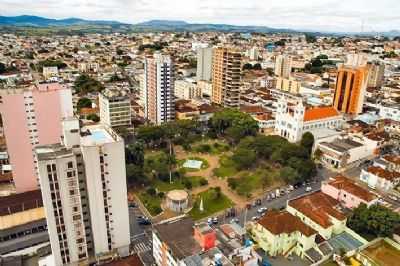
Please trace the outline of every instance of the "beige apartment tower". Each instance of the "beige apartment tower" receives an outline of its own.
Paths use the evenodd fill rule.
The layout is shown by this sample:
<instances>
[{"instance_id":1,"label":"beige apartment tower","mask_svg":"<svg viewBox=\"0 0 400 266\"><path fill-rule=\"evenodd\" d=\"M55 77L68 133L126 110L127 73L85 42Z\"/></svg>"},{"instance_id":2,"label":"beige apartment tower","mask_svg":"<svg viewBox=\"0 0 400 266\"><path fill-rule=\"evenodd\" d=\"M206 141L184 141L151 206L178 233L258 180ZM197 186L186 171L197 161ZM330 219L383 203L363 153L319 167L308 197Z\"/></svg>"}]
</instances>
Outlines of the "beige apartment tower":
<instances>
[{"instance_id":1,"label":"beige apartment tower","mask_svg":"<svg viewBox=\"0 0 400 266\"><path fill-rule=\"evenodd\" d=\"M218 104L222 105L225 107L231 107L235 108L240 106L240 89L241 67L241 53L233 48L221 48L215 48L213 54L212 77L212 102Z\"/></svg>"}]
</instances>

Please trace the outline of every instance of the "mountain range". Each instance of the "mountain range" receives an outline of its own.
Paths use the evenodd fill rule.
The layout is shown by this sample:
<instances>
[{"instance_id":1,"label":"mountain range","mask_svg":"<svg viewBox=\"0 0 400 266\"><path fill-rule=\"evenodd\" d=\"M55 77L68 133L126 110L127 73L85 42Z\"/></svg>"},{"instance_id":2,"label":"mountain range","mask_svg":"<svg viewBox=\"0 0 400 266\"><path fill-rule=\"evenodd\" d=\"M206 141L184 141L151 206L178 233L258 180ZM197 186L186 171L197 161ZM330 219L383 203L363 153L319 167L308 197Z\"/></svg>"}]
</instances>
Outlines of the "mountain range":
<instances>
[{"instance_id":1,"label":"mountain range","mask_svg":"<svg viewBox=\"0 0 400 266\"><path fill-rule=\"evenodd\" d=\"M243 26L223 24L192 23L188 23L184 21L176 20L152 20L145 22L135 24L123 23L117 21L97 20L88 20L77 18L55 19L26 15L22 15L20 16L0 16L0 28L20 29L25 27L44 28L66 28L76 26L96 28L93 31L120 31L127 32L172 31L176 31L180 32L184 31L197 32L215 31L228 32L248 32L271 33L284 33L307 32L313 33L313 31L301 31L289 29L281 29L262 26ZM400 36L400 31L394 30L395 31L381 32L347 33L344 32L338 33L327 32L322 34L368 35Z\"/></svg>"}]
</instances>

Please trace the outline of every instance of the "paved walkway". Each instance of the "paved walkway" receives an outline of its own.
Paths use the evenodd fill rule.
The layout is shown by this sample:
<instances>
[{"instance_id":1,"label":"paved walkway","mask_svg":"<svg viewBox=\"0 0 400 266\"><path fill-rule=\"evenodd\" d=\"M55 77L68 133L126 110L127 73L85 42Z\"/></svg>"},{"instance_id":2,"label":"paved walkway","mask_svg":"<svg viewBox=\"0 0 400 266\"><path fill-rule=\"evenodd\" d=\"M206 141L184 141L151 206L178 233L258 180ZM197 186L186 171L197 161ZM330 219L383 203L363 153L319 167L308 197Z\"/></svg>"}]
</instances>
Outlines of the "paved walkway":
<instances>
[{"instance_id":1,"label":"paved walkway","mask_svg":"<svg viewBox=\"0 0 400 266\"><path fill-rule=\"evenodd\" d=\"M247 204L247 199L240 196L229 188L226 179L222 179L215 176L213 170L220 167L219 159L220 155L214 155L198 153L193 153L184 151L180 146L175 147L175 152L176 158L180 160L185 159L191 157L198 157L207 160L209 167L206 169L202 169L198 171L185 173L188 176L202 176L208 180L208 184L209 185L195 188L192 190L192 194L195 195L204 191L212 187L217 187L217 186L221 188L221 192L231 199L233 203L239 207L243 207Z\"/></svg>"}]
</instances>

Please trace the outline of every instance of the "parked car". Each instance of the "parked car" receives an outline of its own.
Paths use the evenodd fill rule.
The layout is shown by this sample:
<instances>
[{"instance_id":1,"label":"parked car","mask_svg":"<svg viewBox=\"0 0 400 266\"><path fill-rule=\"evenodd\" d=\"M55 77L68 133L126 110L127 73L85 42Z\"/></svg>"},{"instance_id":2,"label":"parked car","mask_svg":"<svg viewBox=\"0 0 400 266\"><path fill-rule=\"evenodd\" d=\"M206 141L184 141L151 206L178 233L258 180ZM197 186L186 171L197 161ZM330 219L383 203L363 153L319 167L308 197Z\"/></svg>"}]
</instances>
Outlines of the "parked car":
<instances>
[{"instance_id":1,"label":"parked car","mask_svg":"<svg viewBox=\"0 0 400 266\"><path fill-rule=\"evenodd\" d=\"M129 208L136 208L137 206L138 205L134 202L129 202L128 205Z\"/></svg>"},{"instance_id":2,"label":"parked car","mask_svg":"<svg viewBox=\"0 0 400 266\"><path fill-rule=\"evenodd\" d=\"M208 225L212 225L213 223L213 221L211 217L207 219L207 221Z\"/></svg>"},{"instance_id":3,"label":"parked car","mask_svg":"<svg viewBox=\"0 0 400 266\"><path fill-rule=\"evenodd\" d=\"M138 224L141 225L150 225L151 223L151 222L147 217L143 216L138 216L137 219Z\"/></svg>"},{"instance_id":4,"label":"parked car","mask_svg":"<svg viewBox=\"0 0 400 266\"><path fill-rule=\"evenodd\" d=\"M216 217L215 216L212 220L213 224L218 224L218 218Z\"/></svg>"},{"instance_id":5,"label":"parked car","mask_svg":"<svg viewBox=\"0 0 400 266\"><path fill-rule=\"evenodd\" d=\"M308 186L307 188L306 186L306 192L308 192L312 191L312 187Z\"/></svg>"},{"instance_id":6,"label":"parked car","mask_svg":"<svg viewBox=\"0 0 400 266\"><path fill-rule=\"evenodd\" d=\"M235 218L231 219L230 223L239 223L239 219L238 218Z\"/></svg>"},{"instance_id":7,"label":"parked car","mask_svg":"<svg viewBox=\"0 0 400 266\"><path fill-rule=\"evenodd\" d=\"M261 199L257 199L256 201L256 205L260 206L262 204L262 200Z\"/></svg>"},{"instance_id":8,"label":"parked car","mask_svg":"<svg viewBox=\"0 0 400 266\"><path fill-rule=\"evenodd\" d=\"M250 204L246 204L246 208L249 209L253 208L252 207L252 205Z\"/></svg>"},{"instance_id":9,"label":"parked car","mask_svg":"<svg viewBox=\"0 0 400 266\"><path fill-rule=\"evenodd\" d=\"M275 195L272 191L271 195L271 199L275 199Z\"/></svg>"},{"instance_id":10,"label":"parked car","mask_svg":"<svg viewBox=\"0 0 400 266\"><path fill-rule=\"evenodd\" d=\"M253 215L252 220L255 221L259 220L260 217L258 216L254 216Z\"/></svg>"}]
</instances>

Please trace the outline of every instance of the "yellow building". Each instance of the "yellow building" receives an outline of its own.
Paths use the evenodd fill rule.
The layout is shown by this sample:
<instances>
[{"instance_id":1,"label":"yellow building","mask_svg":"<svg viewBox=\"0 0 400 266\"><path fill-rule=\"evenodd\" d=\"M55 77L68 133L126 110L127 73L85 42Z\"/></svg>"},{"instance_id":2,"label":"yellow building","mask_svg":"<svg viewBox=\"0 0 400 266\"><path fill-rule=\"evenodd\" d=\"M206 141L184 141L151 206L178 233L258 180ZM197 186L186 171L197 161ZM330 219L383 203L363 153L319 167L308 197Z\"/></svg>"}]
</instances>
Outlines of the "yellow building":
<instances>
[{"instance_id":1,"label":"yellow building","mask_svg":"<svg viewBox=\"0 0 400 266\"><path fill-rule=\"evenodd\" d=\"M350 114L357 114L361 113L364 101L365 92L367 87L368 81L368 70L366 66L358 67L348 67L344 66L344 67L339 68L337 77L335 93L334 98L334 107L339 111L343 113Z\"/></svg>"},{"instance_id":2,"label":"yellow building","mask_svg":"<svg viewBox=\"0 0 400 266\"><path fill-rule=\"evenodd\" d=\"M286 211L279 211L271 210L252 226L251 231L253 238L262 249L272 256L281 255L286 256L294 253L301 257L305 257L305 252L315 246L315 239L317 232L309 226L302 222L301 219L293 215Z\"/></svg>"},{"instance_id":3,"label":"yellow building","mask_svg":"<svg viewBox=\"0 0 400 266\"><path fill-rule=\"evenodd\" d=\"M287 78L278 77L276 81L276 88L280 90L286 91L294 94L298 94L300 90L301 86L301 81L291 77Z\"/></svg>"},{"instance_id":4,"label":"yellow building","mask_svg":"<svg viewBox=\"0 0 400 266\"><path fill-rule=\"evenodd\" d=\"M212 72L212 102L218 104L222 105L225 107L239 107L240 103L240 89L241 67L241 53L231 48L224 48L220 47L215 49L213 53Z\"/></svg>"}]
</instances>

